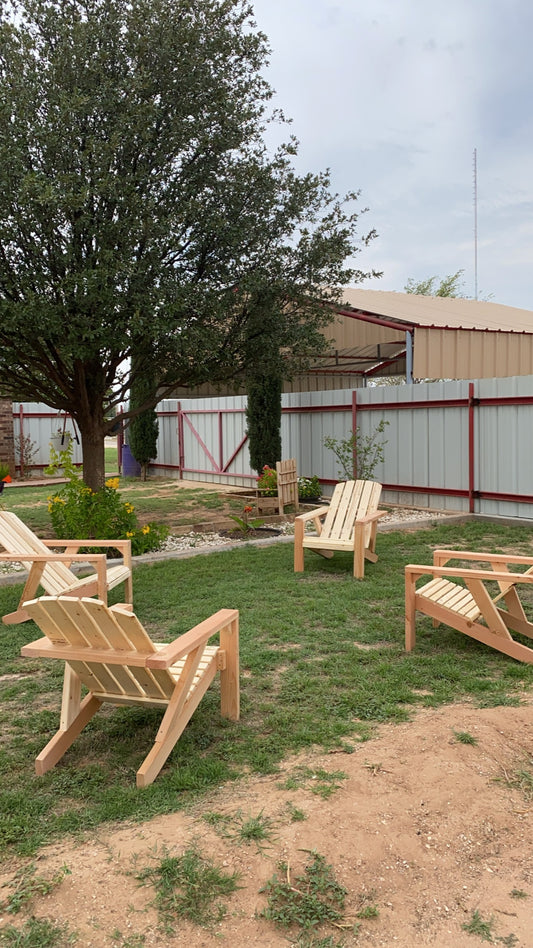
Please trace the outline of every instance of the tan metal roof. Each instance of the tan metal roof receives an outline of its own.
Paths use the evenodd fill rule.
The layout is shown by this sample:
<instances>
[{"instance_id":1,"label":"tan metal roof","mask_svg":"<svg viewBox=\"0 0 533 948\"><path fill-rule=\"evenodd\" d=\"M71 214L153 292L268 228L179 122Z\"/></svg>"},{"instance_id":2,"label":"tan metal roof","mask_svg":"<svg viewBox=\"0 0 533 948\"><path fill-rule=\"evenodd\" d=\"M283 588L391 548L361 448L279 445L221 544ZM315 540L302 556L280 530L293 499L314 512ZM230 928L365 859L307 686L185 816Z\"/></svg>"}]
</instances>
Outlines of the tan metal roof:
<instances>
[{"instance_id":1,"label":"tan metal roof","mask_svg":"<svg viewBox=\"0 0 533 948\"><path fill-rule=\"evenodd\" d=\"M497 331L533 333L533 312L496 303L466 299L424 296L404 293L348 288L343 291L342 302L349 307L363 312L422 326L429 326Z\"/></svg>"},{"instance_id":2,"label":"tan metal roof","mask_svg":"<svg viewBox=\"0 0 533 948\"><path fill-rule=\"evenodd\" d=\"M322 357L316 360L307 374L285 382L284 391L316 391L358 387L374 377L406 374L406 348L412 341L413 377L420 379L471 379L533 375L533 312L490 302L425 296L386 291L345 288L334 320L323 331L327 346ZM235 394L235 389L206 385L196 390L176 389L176 396Z\"/></svg>"},{"instance_id":3,"label":"tan metal roof","mask_svg":"<svg viewBox=\"0 0 533 948\"><path fill-rule=\"evenodd\" d=\"M348 288L343 291L339 314L323 333L333 350L315 363L313 374L322 371L352 372L359 376L359 385L364 377L405 374L407 345L413 343L413 377L418 378L483 378L533 375L533 312L490 302L436 297L354 288Z\"/></svg>"}]
</instances>

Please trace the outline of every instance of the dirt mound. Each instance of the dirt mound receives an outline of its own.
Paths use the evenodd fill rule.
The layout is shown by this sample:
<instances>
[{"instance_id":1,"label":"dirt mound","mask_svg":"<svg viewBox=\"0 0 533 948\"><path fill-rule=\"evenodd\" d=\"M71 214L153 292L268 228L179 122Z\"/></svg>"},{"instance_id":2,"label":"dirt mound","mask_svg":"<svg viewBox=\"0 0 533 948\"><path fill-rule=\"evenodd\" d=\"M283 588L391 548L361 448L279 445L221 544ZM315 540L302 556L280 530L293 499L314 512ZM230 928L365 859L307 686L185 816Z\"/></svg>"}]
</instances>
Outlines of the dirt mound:
<instances>
[{"instance_id":1,"label":"dirt mound","mask_svg":"<svg viewBox=\"0 0 533 948\"><path fill-rule=\"evenodd\" d=\"M226 785L188 812L161 817L144 824L97 831L93 837L48 847L36 862L40 876L66 866L72 871L51 894L36 901L30 910L37 916L66 921L85 947L185 945L190 948L213 948L220 945L284 948L297 943L298 929L280 930L258 914L267 904L261 889L284 861L289 879L294 880L314 850L324 857L347 892L343 926L326 928L320 934L346 946L473 948L480 940L479 925L498 944L533 946L533 854L531 846L531 802L524 793L533 770L533 708L530 696L521 707L478 709L466 704L420 711L410 723L382 726L373 740L355 745L353 753L304 754L285 762L280 773ZM179 855L189 846L195 847L228 872L239 871L241 888L227 899L227 916L211 930L186 922L176 923L174 936L160 931L152 887L139 887L134 874L161 858L165 847ZM237 830L243 819L260 816L271 828L271 838L260 846L240 840ZM22 924L20 916L4 916L2 924ZM378 910L375 917L364 917L368 904ZM208 811L221 819L209 823L203 818ZM0 879L0 883L13 878L15 866Z\"/></svg>"}]
</instances>

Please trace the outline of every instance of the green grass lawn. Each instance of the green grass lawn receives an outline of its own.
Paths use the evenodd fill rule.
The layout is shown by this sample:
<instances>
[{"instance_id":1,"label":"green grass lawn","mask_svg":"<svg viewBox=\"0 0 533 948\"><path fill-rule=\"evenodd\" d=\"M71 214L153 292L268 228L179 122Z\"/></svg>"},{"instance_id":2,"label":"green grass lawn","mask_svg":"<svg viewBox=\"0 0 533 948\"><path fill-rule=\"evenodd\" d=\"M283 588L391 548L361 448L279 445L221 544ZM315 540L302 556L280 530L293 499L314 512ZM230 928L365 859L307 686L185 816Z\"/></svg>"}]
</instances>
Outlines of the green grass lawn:
<instances>
[{"instance_id":1,"label":"green grass lawn","mask_svg":"<svg viewBox=\"0 0 533 948\"><path fill-rule=\"evenodd\" d=\"M195 523L207 522L223 512L242 514L243 502L212 489L188 488L176 479L164 478L154 478L144 482L138 478L120 477L118 488L123 501L132 503L141 525L151 521L164 522L172 529ZM60 483L36 486L29 482L23 486L10 487L2 494L2 501L6 508L14 512L33 530L40 536L48 538L54 536L48 508L48 498L58 492L64 485ZM106 464L108 473L112 473L114 469Z\"/></svg>"},{"instance_id":2,"label":"green grass lawn","mask_svg":"<svg viewBox=\"0 0 533 948\"><path fill-rule=\"evenodd\" d=\"M135 611L156 640L167 642L223 606L240 609L242 714L240 723L231 723L219 717L217 686L210 688L154 785L138 792L134 774L153 742L161 713L140 708L107 708L94 718L57 767L41 779L34 776L33 759L56 730L61 697L62 663L20 658L20 646L38 636L33 623L1 628L0 733L0 850L5 858L16 852L29 856L48 840L116 820L140 820L184 807L201 794L245 773L274 773L283 757L309 747L350 749L356 742L369 740L379 722L405 721L419 708L466 700L477 706L517 705L533 683L533 666L522 665L444 626L434 630L431 620L419 617L417 649L409 655L404 652L404 565L409 562L430 563L435 546L531 553L531 529L475 522L463 524L441 524L414 532L381 533L378 537L379 563L367 565L364 582L352 579L352 556L338 553L328 562L308 552L304 574L292 573L292 543L281 543L266 547L248 545L196 557L137 566L134 572ZM1 615L16 608L22 586L0 586Z\"/></svg>"}]
</instances>

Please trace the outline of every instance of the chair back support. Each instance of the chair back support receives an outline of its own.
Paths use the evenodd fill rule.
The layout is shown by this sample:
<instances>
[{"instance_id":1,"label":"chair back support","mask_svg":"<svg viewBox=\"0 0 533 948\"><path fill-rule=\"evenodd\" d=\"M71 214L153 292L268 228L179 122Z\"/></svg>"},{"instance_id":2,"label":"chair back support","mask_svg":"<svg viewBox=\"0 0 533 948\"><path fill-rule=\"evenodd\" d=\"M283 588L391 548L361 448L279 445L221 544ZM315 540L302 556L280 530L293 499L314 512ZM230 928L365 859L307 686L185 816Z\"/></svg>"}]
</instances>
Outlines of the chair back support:
<instances>
[{"instance_id":1,"label":"chair back support","mask_svg":"<svg viewBox=\"0 0 533 948\"><path fill-rule=\"evenodd\" d=\"M50 556L50 550L14 513L7 511L0 511L0 543L5 549L7 553L16 554L21 554L21 562L27 570L31 569L31 563L24 560L24 554L32 553L46 556ZM47 593L52 596L60 594L71 586L76 577L64 562L58 563L47 563L42 573L41 584Z\"/></svg>"},{"instance_id":2,"label":"chair back support","mask_svg":"<svg viewBox=\"0 0 533 948\"><path fill-rule=\"evenodd\" d=\"M122 703L143 703L166 707L176 683L168 670L148 669L141 664L147 657L156 653L157 648L135 615L110 609L97 600L82 600L64 597L59 599L43 597L25 606L28 612L53 645L72 647L72 656L68 658L69 665L76 673L85 687L101 700L118 700Z\"/></svg>"},{"instance_id":3,"label":"chair back support","mask_svg":"<svg viewBox=\"0 0 533 948\"><path fill-rule=\"evenodd\" d=\"M283 515L285 506L292 505L297 513L299 509L298 484L296 458L276 462L277 485L279 506L279 513Z\"/></svg>"},{"instance_id":4,"label":"chair back support","mask_svg":"<svg viewBox=\"0 0 533 948\"><path fill-rule=\"evenodd\" d=\"M356 521L377 511L383 485L373 481L356 480L337 483L335 488L324 523L321 536L330 539L349 541L353 539ZM368 524L364 530L365 546L367 546L371 535L372 525Z\"/></svg>"}]
</instances>

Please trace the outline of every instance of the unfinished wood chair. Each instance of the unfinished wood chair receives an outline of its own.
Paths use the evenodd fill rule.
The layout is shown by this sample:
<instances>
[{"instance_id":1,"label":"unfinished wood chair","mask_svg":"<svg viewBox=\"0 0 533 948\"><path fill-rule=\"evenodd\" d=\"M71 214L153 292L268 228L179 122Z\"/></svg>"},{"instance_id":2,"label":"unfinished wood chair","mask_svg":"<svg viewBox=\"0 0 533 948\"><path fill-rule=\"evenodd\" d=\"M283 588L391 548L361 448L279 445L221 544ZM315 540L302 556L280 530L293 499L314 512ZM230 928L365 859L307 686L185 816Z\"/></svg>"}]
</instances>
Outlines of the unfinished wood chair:
<instances>
[{"instance_id":1,"label":"unfinished wood chair","mask_svg":"<svg viewBox=\"0 0 533 948\"><path fill-rule=\"evenodd\" d=\"M258 512L278 512L283 516L286 507L292 506L296 514L299 510L298 482L296 458L276 462L276 472L277 496L271 497L263 497L258 490L256 494L256 504Z\"/></svg>"},{"instance_id":2,"label":"unfinished wood chair","mask_svg":"<svg viewBox=\"0 0 533 948\"><path fill-rule=\"evenodd\" d=\"M518 585L533 583L533 558L515 555L443 550L435 550L433 566L411 564L405 567L405 642L407 652L415 647L415 617L417 611L432 617L435 625L443 623L520 661L533 663L533 648L514 640L511 631L533 639L533 624L528 620L518 594ZM473 567L445 566L451 560L476 561ZM417 580L429 574L433 577L418 589ZM478 564L489 564L484 568Z\"/></svg>"},{"instance_id":3,"label":"unfinished wood chair","mask_svg":"<svg viewBox=\"0 0 533 948\"><path fill-rule=\"evenodd\" d=\"M381 484L373 481L356 480L337 483L329 505L317 508L295 518L294 555L294 572L304 571L304 549L309 549L329 559L335 551L353 551L354 557L353 575L357 578L363 578L365 559L375 563L378 557L375 551L376 542L377 522L387 512L377 510L382 489ZM316 534L308 534L304 531L309 520L313 522L316 530Z\"/></svg>"},{"instance_id":4,"label":"unfinished wood chair","mask_svg":"<svg viewBox=\"0 0 533 948\"><path fill-rule=\"evenodd\" d=\"M297 514L299 510L298 485L298 480L296 464L296 459L290 459L276 462L277 484L278 493L279 513L283 515L287 506L292 506Z\"/></svg>"},{"instance_id":5,"label":"unfinished wood chair","mask_svg":"<svg viewBox=\"0 0 533 948\"><path fill-rule=\"evenodd\" d=\"M0 545L5 551L0 554L0 562L20 562L29 572L17 611L3 616L2 621L6 624L20 623L28 620L29 616L23 607L23 603L33 598L41 586L48 595L98 596L102 601L107 602L107 592L121 583L125 583L125 601L132 606L132 565L130 540L74 540L40 539L12 512L0 511ZM107 567L106 553L78 553L79 549L88 545L105 549L117 549L122 555L124 562ZM75 574L70 567L76 562L90 565L93 569L92 574L83 578ZM65 550L61 553L54 552L51 548Z\"/></svg>"},{"instance_id":6,"label":"unfinished wood chair","mask_svg":"<svg viewBox=\"0 0 533 948\"><path fill-rule=\"evenodd\" d=\"M44 597L25 603L25 610L46 635L42 638L22 647L21 655L60 659L65 662L60 728L36 759L36 774L43 775L57 763L104 702L119 705L141 705L163 708L165 712L153 746L137 772L137 787L148 786L157 776L217 672L220 671L221 714L233 720L239 719L238 611L223 609L166 645L154 644L136 616L121 604L109 607L94 598ZM218 632L220 644L208 645L208 640ZM88 689L88 694L81 701L81 686Z\"/></svg>"}]
</instances>

